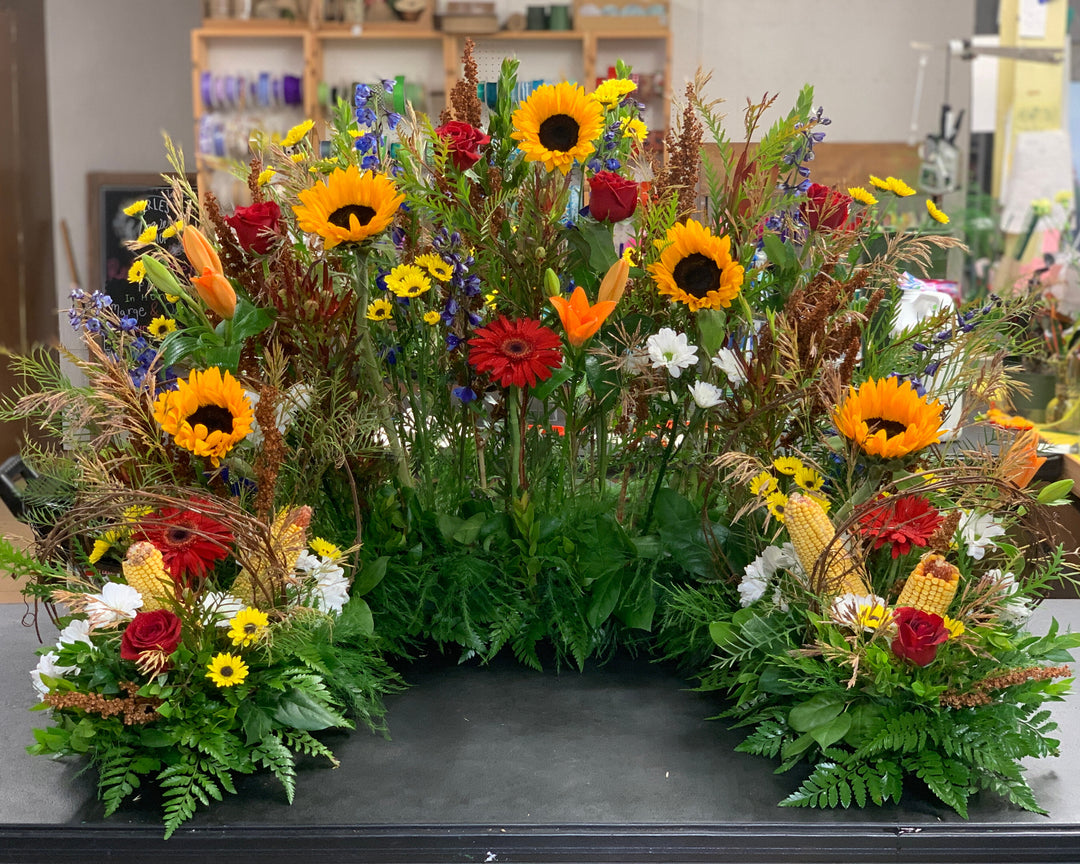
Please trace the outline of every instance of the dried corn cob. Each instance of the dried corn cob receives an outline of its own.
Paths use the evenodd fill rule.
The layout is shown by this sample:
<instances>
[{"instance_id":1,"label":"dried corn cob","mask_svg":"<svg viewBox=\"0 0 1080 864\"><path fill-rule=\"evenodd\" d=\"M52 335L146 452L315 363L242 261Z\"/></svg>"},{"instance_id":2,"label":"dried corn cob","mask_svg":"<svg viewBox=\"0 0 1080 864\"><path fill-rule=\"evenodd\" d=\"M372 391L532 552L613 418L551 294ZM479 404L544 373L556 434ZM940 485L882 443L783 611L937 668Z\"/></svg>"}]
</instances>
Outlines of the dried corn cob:
<instances>
[{"instance_id":1,"label":"dried corn cob","mask_svg":"<svg viewBox=\"0 0 1080 864\"><path fill-rule=\"evenodd\" d=\"M128 585L138 590L144 601L140 611L152 611L167 607L175 595L175 583L164 565L162 553L150 542L141 541L132 545L128 550L122 565L123 572Z\"/></svg>"},{"instance_id":2,"label":"dried corn cob","mask_svg":"<svg viewBox=\"0 0 1080 864\"><path fill-rule=\"evenodd\" d=\"M831 595L848 594L867 596L870 592L865 582L863 566L841 542L834 542L836 536L834 527L819 502L812 497L795 493L790 496L784 511L785 523L796 554L808 576L813 577L818 560L827 549L828 557L819 583L823 589L822 593Z\"/></svg>"},{"instance_id":3,"label":"dried corn cob","mask_svg":"<svg viewBox=\"0 0 1080 864\"><path fill-rule=\"evenodd\" d=\"M280 511L270 529L270 548L273 554L268 556L263 549L252 552L247 565L238 576L233 585L230 593L256 607L265 606L283 593L286 579L293 571L306 542L307 529L310 523L312 512L310 507L305 506Z\"/></svg>"},{"instance_id":4,"label":"dried corn cob","mask_svg":"<svg viewBox=\"0 0 1080 864\"><path fill-rule=\"evenodd\" d=\"M907 579L896 603L898 607L905 606L943 616L956 593L959 581L959 571L956 566L947 562L942 555L928 551L921 559Z\"/></svg>"}]
</instances>

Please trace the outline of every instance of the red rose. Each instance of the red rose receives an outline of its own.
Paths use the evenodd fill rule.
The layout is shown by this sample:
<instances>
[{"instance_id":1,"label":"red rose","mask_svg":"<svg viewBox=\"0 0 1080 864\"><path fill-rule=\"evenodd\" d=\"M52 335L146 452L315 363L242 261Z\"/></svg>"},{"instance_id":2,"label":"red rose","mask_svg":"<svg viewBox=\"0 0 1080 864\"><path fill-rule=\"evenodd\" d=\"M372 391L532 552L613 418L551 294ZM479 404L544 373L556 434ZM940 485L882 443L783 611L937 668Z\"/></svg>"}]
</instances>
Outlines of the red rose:
<instances>
[{"instance_id":1,"label":"red rose","mask_svg":"<svg viewBox=\"0 0 1080 864\"><path fill-rule=\"evenodd\" d=\"M464 171L473 166L480 158L479 150L490 142L490 137L471 125L461 121L451 121L436 129L436 134L448 142L449 153L455 165L459 170Z\"/></svg>"},{"instance_id":2,"label":"red rose","mask_svg":"<svg viewBox=\"0 0 1080 864\"><path fill-rule=\"evenodd\" d=\"M926 666L936 658L937 646L949 639L949 632L945 627L941 616L910 607L898 607L893 614L893 619L897 626L898 633L891 646L894 653L900 658L909 660L919 666Z\"/></svg>"},{"instance_id":3,"label":"red rose","mask_svg":"<svg viewBox=\"0 0 1080 864\"><path fill-rule=\"evenodd\" d=\"M181 640L181 622L178 616L169 610L161 609L152 611L137 613L124 632L122 637L120 654L123 659L134 661L145 674L156 674L168 667L168 658L177 648Z\"/></svg>"},{"instance_id":4,"label":"red rose","mask_svg":"<svg viewBox=\"0 0 1080 864\"><path fill-rule=\"evenodd\" d=\"M638 184L611 171L601 171L589 179L590 193L589 214L598 221L615 223L627 219L635 212L638 201Z\"/></svg>"},{"instance_id":5,"label":"red rose","mask_svg":"<svg viewBox=\"0 0 1080 864\"><path fill-rule=\"evenodd\" d=\"M813 183L807 191L807 200L803 202L800 209L802 217L811 230L835 230L844 226L848 218L850 205L853 200L849 195L821 184Z\"/></svg>"},{"instance_id":6,"label":"red rose","mask_svg":"<svg viewBox=\"0 0 1080 864\"><path fill-rule=\"evenodd\" d=\"M279 230L281 215L279 205L273 201L265 201L246 206L236 207L233 215L224 218L237 234L240 245L247 253L263 255L269 251Z\"/></svg>"}]
</instances>

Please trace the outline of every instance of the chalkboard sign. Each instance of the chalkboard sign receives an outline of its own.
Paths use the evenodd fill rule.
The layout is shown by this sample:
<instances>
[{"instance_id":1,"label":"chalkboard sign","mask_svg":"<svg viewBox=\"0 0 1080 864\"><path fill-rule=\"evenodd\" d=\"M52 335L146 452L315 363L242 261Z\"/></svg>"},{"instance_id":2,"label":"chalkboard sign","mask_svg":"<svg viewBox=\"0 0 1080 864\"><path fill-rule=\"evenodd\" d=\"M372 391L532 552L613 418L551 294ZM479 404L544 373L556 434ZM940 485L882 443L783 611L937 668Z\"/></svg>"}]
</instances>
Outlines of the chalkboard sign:
<instances>
[{"instance_id":1,"label":"chalkboard sign","mask_svg":"<svg viewBox=\"0 0 1080 864\"><path fill-rule=\"evenodd\" d=\"M125 246L125 241L136 240L145 225L157 225L159 240L173 254L182 259L182 248L178 237L160 240L161 234L175 219L169 204L170 189L158 174L90 173L88 177L88 197L90 208L90 262L88 290L101 290L112 298L114 310L120 315L135 318L143 327L163 312L147 291L148 283L134 284L128 281L128 272L137 256ZM149 202L143 214L132 217L125 214L124 209L140 199ZM194 186L194 176L188 178Z\"/></svg>"}]
</instances>

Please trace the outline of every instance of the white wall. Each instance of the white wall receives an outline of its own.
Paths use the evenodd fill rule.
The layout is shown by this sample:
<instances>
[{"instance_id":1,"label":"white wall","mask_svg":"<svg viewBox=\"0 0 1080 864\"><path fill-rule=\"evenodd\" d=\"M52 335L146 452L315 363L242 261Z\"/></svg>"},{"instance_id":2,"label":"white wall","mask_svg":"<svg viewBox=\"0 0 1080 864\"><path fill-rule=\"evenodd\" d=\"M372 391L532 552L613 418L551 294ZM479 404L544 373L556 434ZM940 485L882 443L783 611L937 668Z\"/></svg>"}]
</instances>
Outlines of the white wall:
<instances>
[{"instance_id":1,"label":"white wall","mask_svg":"<svg viewBox=\"0 0 1080 864\"><path fill-rule=\"evenodd\" d=\"M193 138L190 43L189 34L201 21L201 0L45 0L46 53L55 248L58 306L67 307L69 273L59 227L60 219L67 219L78 268L84 285L92 285L88 271L87 176L88 171L161 172L168 170L161 134L167 130L193 164ZM62 339L70 340L70 330L64 318L60 325Z\"/></svg>"}]
</instances>

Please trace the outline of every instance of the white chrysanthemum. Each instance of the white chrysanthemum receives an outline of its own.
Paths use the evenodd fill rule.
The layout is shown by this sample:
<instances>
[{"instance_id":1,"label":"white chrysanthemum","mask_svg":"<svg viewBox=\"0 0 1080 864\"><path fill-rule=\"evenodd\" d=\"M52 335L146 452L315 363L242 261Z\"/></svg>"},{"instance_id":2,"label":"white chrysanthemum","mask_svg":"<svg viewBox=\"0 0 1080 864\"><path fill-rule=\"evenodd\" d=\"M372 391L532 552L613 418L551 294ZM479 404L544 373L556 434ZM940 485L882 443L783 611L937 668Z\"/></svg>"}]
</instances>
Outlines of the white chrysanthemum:
<instances>
[{"instance_id":1,"label":"white chrysanthemum","mask_svg":"<svg viewBox=\"0 0 1080 864\"><path fill-rule=\"evenodd\" d=\"M339 613L349 598L348 593L350 581L344 574L344 568L338 565L333 559L314 555L306 551L298 557L296 568L307 575L314 583L310 589L310 601L313 607L329 613Z\"/></svg>"},{"instance_id":2,"label":"white chrysanthemum","mask_svg":"<svg viewBox=\"0 0 1080 864\"><path fill-rule=\"evenodd\" d=\"M961 541L967 546L967 554L977 560L982 560L988 547L997 545L992 538L1005 535L1005 528L989 513L980 514L975 511L966 511L958 527L958 531Z\"/></svg>"},{"instance_id":3,"label":"white chrysanthemum","mask_svg":"<svg viewBox=\"0 0 1080 864\"><path fill-rule=\"evenodd\" d=\"M66 644L75 644L79 642L84 642L89 645L93 645L89 635L91 628L89 620L73 619L67 626L62 629L59 635L57 644L58 648Z\"/></svg>"},{"instance_id":4,"label":"white chrysanthemum","mask_svg":"<svg viewBox=\"0 0 1080 864\"><path fill-rule=\"evenodd\" d=\"M676 332L670 328L662 328L659 332L648 337L646 345L653 368L665 368L672 377L678 378L684 368L697 364L697 347L688 343L686 334Z\"/></svg>"},{"instance_id":5,"label":"white chrysanthemum","mask_svg":"<svg viewBox=\"0 0 1080 864\"><path fill-rule=\"evenodd\" d=\"M310 387L306 384L301 382L294 385L282 394L275 407L275 423L280 434L284 435L298 413L310 406L312 397ZM252 423L252 429L246 440L255 446L261 446L264 440L263 431L257 419ZM261 396L256 392L245 390L245 393L254 411Z\"/></svg>"},{"instance_id":6,"label":"white chrysanthemum","mask_svg":"<svg viewBox=\"0 0 1080 864\"><path fill-rule=\"evenodd\" d=\"M238 612L247 607L247 603L233 595L223 592L207 592L201 596L199 601L200 611L200 619L205 623L213 623L218 627L224 628L229 626L230 621Z\"/></svg>"},{"instance_id":7,"label":"white chrysanthemum","mask_svg":"<svg viewBox=\"0 0 1080 864\"><path fill-rule=\"evenodd\" d=\"M762 598L775 574L780 569L792 569L797 561L792 545L786 542L783 546L769 546L746 567L743 578L738 587L741 605L745 607Z\"/></svg>"},{"instance_id":8,"label":"white chrysanthemum","mask_svg":"<svg viewBox=\"0 0 1080 864\"><path fill-rule=\"evenodd\" d=\"M61 666L57 664L58 656L54 651L48 651L40 656L37 666L29 672L35 690L41 698L49 692L49 688L41 679L42 674L56 678L63 677L67 672L78 671L76 667Z\"/></svg>"},{"instance_id":9,"label":"white chrysanthemum","mask_svg":"<svg viewBox=\"0 0 1080 864\"><path fill-rule=\"evenodd\" d=\"M143 599L139 591L129 585L111 582L104 585L100 593L91 596L87 599L85 609L91 630L110 627L134 617L139 608L143 606Z\"/></svg>"},{"instance_id":10,"label":"white chrysanthemum","mask_svg":"<svg viewBox=\"0 0 1080 864\"><path fill-rule=\"evenodd\" d=\"M737 354L732 349L723 348L718 351L716 356L712 358L712 365L721 370L735 389L747 381L742 364Z\"/></svg>"},{"instance_id":11,"label":"white chrysanthemum","mask_svg":"<svg viewBox=\"0 0 1080 864\"><path fill-rule=\"evenodd\" d=\"M1000 598L1010 598L999 607L998 619L1003 625L1019 626L1025 623L1034 611L1027 599L1014 596L1021 590L1012 572L1003 572L998 568L988 570L984 577L997 587Z\"/></svg>"},{"instance_id":12,"label":"white chrysanthemum","mask_svg":"<svg viewBox=\"0 0 1080 864\"><path fill-rule=\"evenodd\" d=\"M722 399L722 391L713 384L703 381L698 381L689 388L692 397L696 405L702 409L708 409L714 407L720 403Z\"/></svg>"}]
</instances>

